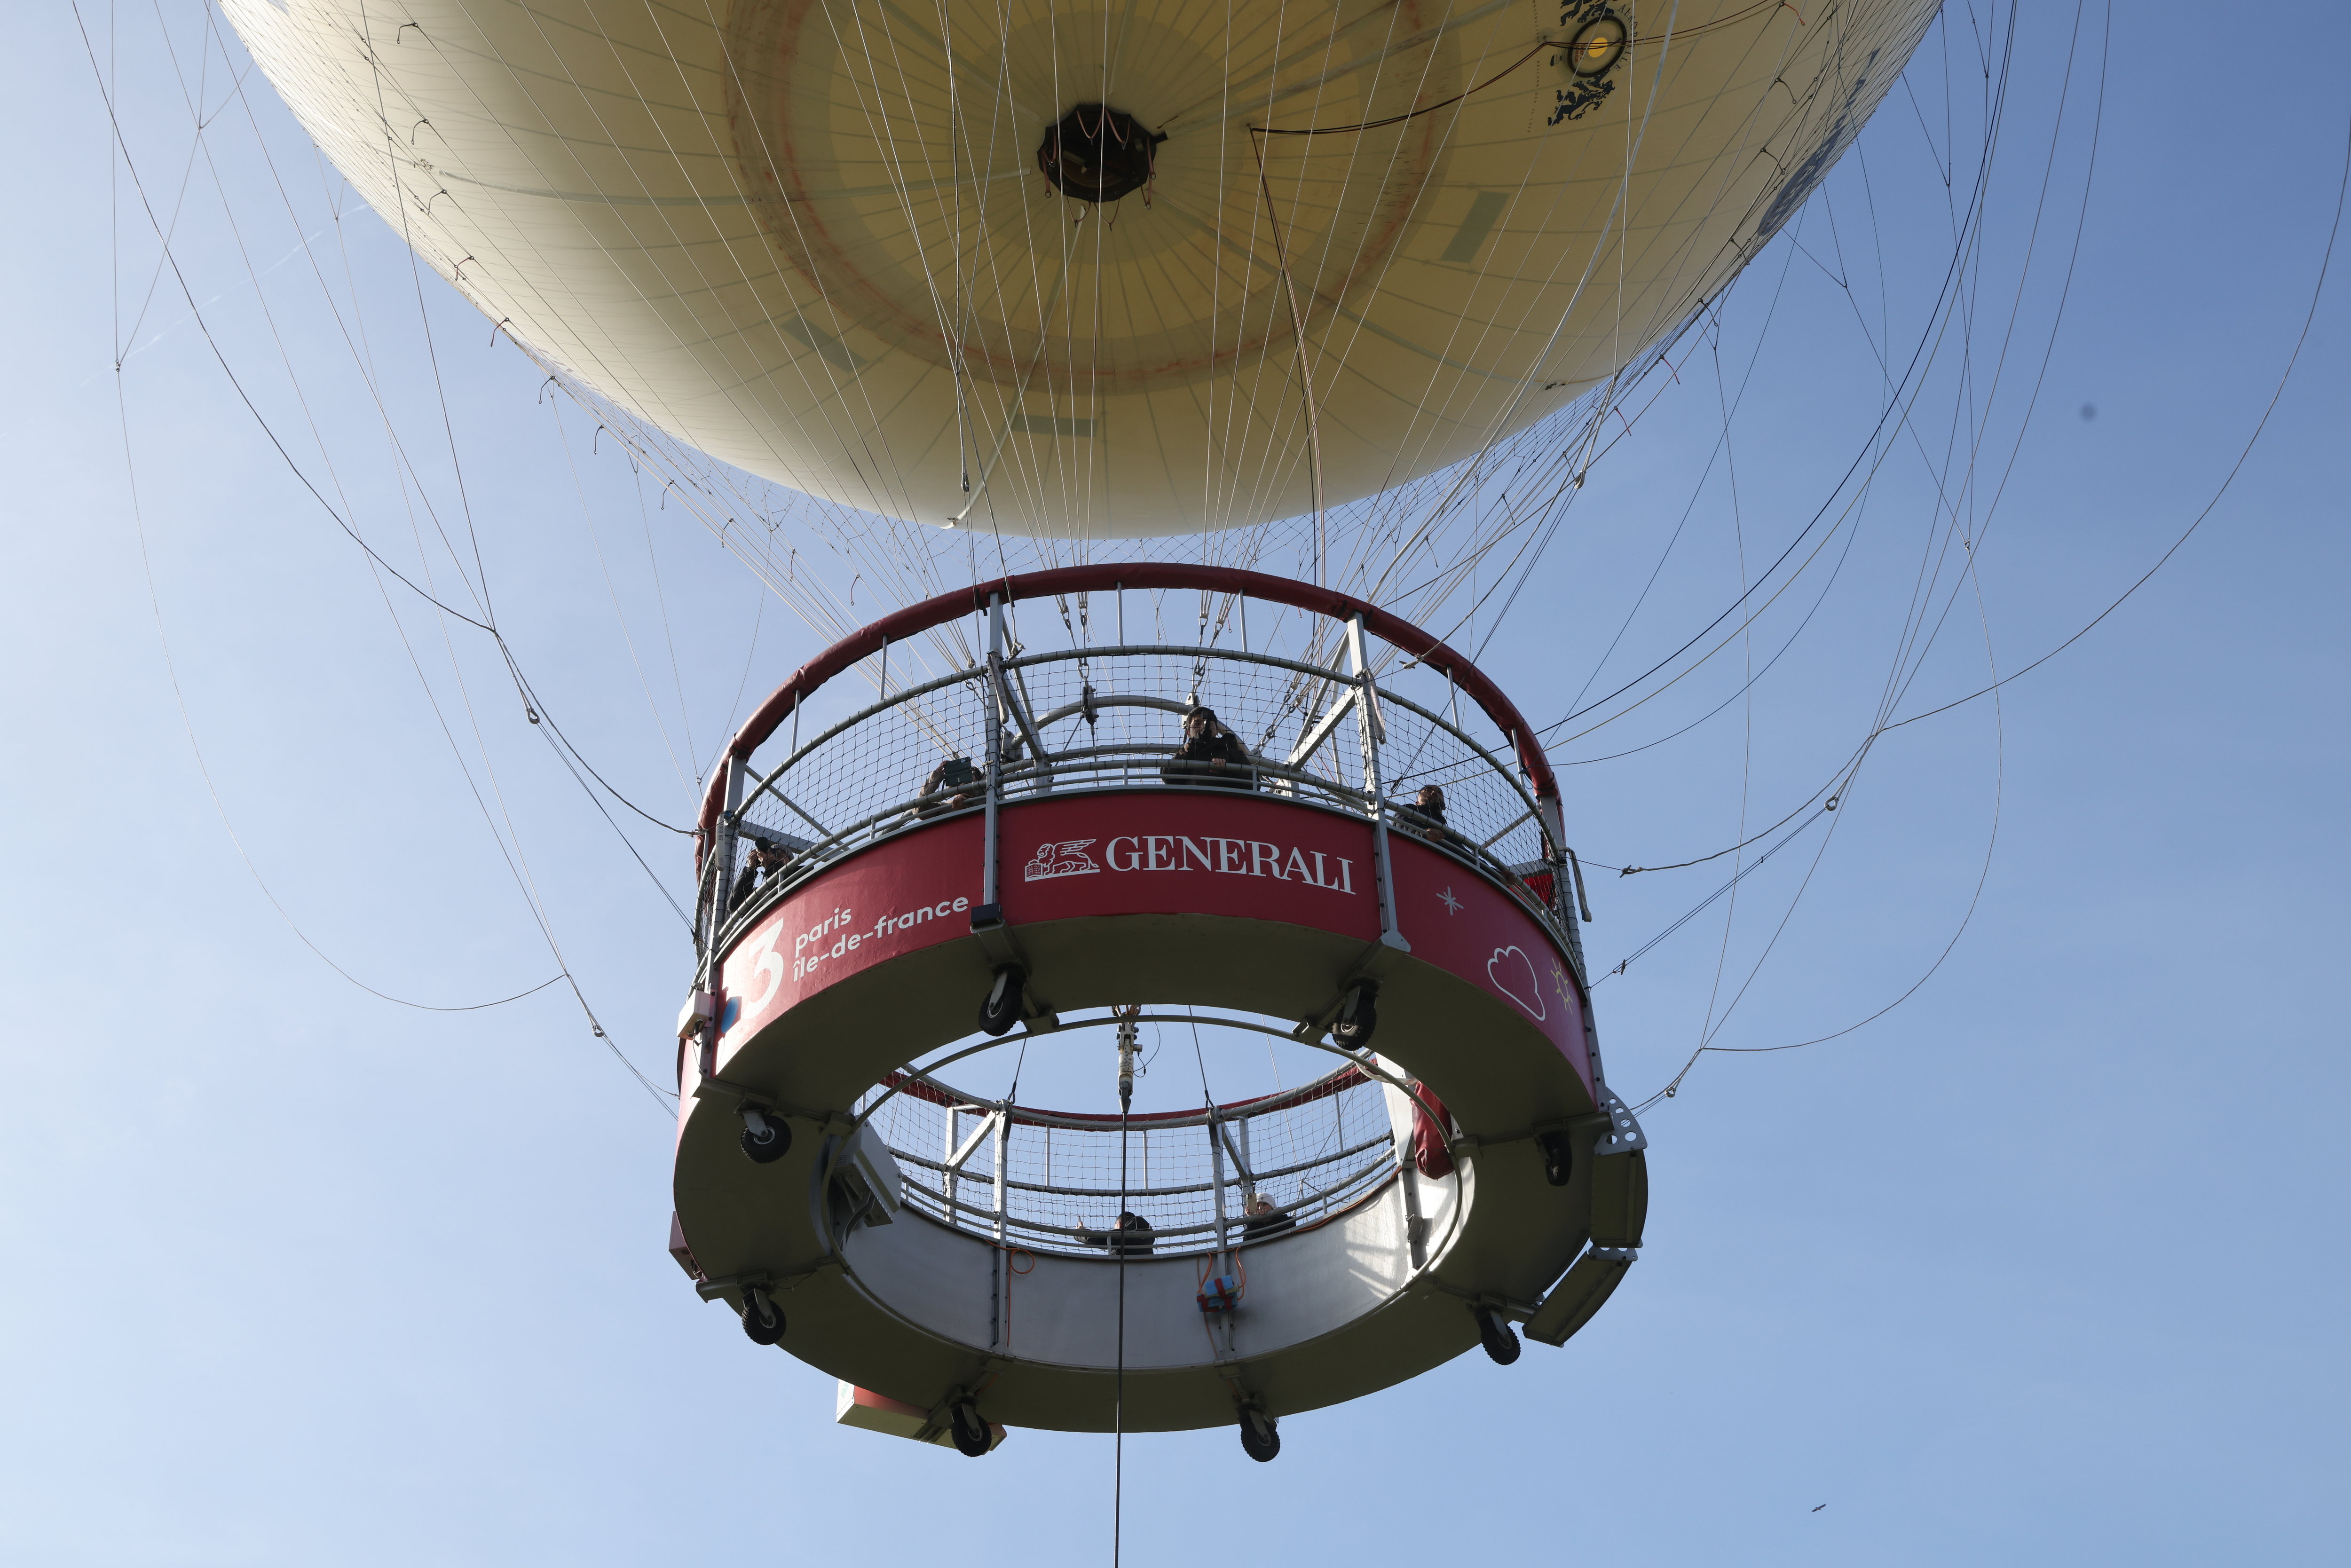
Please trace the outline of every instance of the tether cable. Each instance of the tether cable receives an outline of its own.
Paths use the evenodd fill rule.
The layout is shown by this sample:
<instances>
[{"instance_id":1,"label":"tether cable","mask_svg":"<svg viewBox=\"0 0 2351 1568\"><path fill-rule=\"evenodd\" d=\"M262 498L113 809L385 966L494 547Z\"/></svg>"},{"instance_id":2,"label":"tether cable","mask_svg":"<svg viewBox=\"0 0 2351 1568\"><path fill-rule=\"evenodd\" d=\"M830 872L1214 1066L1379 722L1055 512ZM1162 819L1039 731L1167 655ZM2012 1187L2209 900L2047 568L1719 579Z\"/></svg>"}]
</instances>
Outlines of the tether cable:
<instances>
[{"instance_id":1,"label":"tether cable","mask_svg":"<svg viewBox=\"0 0 2351 1568\"><path fill-rule=\"evenodd\" d=\"M1133 1082L1131 1050L1123 1051L1119 1079L1121 1143L1119 1214L1112 1221L1111 1235L1116 1255L1117 1276L1116 1343L1114 1371L1113 1568L1119 1568L1123 1528L1123 1474L1124 1310L1126 1295L1127 1237L1123 1233L1128 1191L1128 1145Z\"/></svg>"}]
</instances>

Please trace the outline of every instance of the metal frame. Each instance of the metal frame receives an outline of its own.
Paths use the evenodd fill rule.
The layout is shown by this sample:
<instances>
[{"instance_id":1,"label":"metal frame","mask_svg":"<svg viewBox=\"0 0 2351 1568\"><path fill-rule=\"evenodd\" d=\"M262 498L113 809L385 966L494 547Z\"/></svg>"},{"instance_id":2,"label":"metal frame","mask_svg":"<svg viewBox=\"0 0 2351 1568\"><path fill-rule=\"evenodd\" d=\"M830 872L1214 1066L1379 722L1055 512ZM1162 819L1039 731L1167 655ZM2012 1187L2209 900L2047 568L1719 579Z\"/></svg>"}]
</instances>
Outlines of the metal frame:
<instances>
[{"instance_id":1,"label":"metal frame","mask_svg":"<svg viewBox=\"0 0 2351 1568\"><path fill-rule=\"evenodd\" d=\"M938 1174L939 1186L911 1183L911 1190L940 1209L929 1217L969 1233L988 1235L1001 1249L1012 1245L1012 1229L1052 1250L1087 1257L1092 1249L1072 1243L1061 1230L1012 1215L1009 1194L1023 1192L1077 1197L1111 1198L1113 1188L1015 1180L1008 1175L1010 1130L1016 1124L1109 1135L1118 1119L1059 1113L969 1095L925 1074L907 1073L904 1081L931 1090L946 1118L949 1145L938 1161L891 1145L901 1162ZM1234 1241L1231 1229L1243 1222L1226 1207L1223 1188L1238 1186L1246 1200L1263 1182L1342 1163L1376 1150L1376 1156L1345 1171L1320 1193L1306 1225L1319 1224L1356 1203L1394 1176L1392 1130L1311 1159L1269 1170L1254 1170L1246 1152L1251 1123L1264 1116L1292 1113L1354 1088L1379 1088L1379 1080L1358 1072L1355 1082L1328 1089L1349 1071L1342 1069L1300 1089L1192 1113L1152 1116L1146 1130L1159 1134L1206 1127L1211 1141L1212 1180L1168 1186L1129 1186L1128 1197L1165 1197L1213 1191L1217 1216L1208 1223L1160 1229L1158 1239L1210 1235L1218 1272L1228 1271L1228 1255L1249 1241ZM995 1173L990 1202L983 1207L956 1196L966 1166L983 1142L990 1142ZM961 1134L961 1119L973 1114L981 1119L970 1134ZM1234 1175L1228 1178L1222 1162L1231 1158ZM1380 1177L1368 1187L1363 1182L1376 1172Z\"/></svg>"},{"instance_id":2,"label":"metal frame","mask_svg":"<svg viewBox=\"0 0 2351 1568\"><path fill-rule=\"evenodd\" d=\"M984 682L993 706L985 769L982 895L975 928L995 923L978 915L1000 909L999 821L1008 801L1072 789L1134 788L1136 762L1173 753L1175 747L1150 742L1051 749L1042 727L1084 709L1064 706L1038 721L1019 689L1021 671L1057 664L1125 658L1177 658L1190 664L1221 661L1270 668L1332 683L1342 679L1326 666L1265 653L1153 643L1060 650L1007 659L1003 655L1004 602L990 596L987 662L884 696L841 719L798 747L746 790L748 771L739 758L729 757L728 806L720 815L712 861L730 868L746 812L769 796L820 830L826 826L786 795L780 786L791 770L835 739L890 712L956 685ZM1388 835L1393 804L1381 795L1383 702L1412 714L1464 747L1521 800L1525 810L1480 844L1454 834L1437 846L1531 904L1578 954L1571 907L1558 896L1565 864L1556 800L1541 800L1490 749L1443 716L1379 685L1371 674L1360 617L1348 624L1345 695L1312 726L1313 747L1301 747L1281 764L1259 758L1254 774L1300 804L1337 809L1372 822L1384 945L1409 952L1396 918ZM741 909L726 910L704 936L705 954L723 950L759 912L893 823L911 826L931 797L917 793L834 829L809 843ZM1554 872L1554 898L1533 901L1515 868L1490 852L1493 843L1531 820L1537 824L1544 864ZM1340 721L1354 715L1366 779L1363 789L1298 766L1331 739ZM1092 706L1134 706L1186 711L1167 699L1104 694L1088 699ZM1117 773L1106 783L1085 783L1087 776ZM1013 762L1005 754L1025 747L1029 756ZM1153 779L1154 788L1186 789Z\"/></svg>"},{"instance_id":3,"label":"metal frame","mask_svg":"<svg viewBox=\"0 0 2351 1568\"><path fill-rule=\"evenodd\" d=\"M1343 1059L1367 1081L1396 1090L1437 1122L1441 1119L1416 1083L1387 1070L1371 1051L1354 1051L1290 1030L1277 1029L1257 1021L1221 1014L1205 1020L1195 1014L1162 1014L1141 1012L1121 1019L1114 1016L1052 1020L1051 1031L1114 1026L1122 1022L1197 1023L1202 1021L1290 1040ZM1014 1109L1008 1102L981 1102L954 1091L933 1076L941 1069L992 1049L1019 1046L1038 1036L1034 1029L957 1048L921 1068L907 1068L897 1083L882 1085L873 1100L850 1118L838 1139L830 1139L819 1176L819 1190L830 1191L838 1157L883 1105L904 1092L908 1084L919 1082L954 1096L962 1110L983 1106L1010 1114ZM1411 1270L1416 1275L1443 1247L1431 1245L1417 1208L1416 1171L1411 1167L1405 1140L1392 1140L1407 1204ZM1447 1239L1465 1217L1458 1162L1450 1177L1456 1189L1449 1211ZM841 1249L842 1233L829 1231L827 1258L847 1266ZM998 1237L993 1278L1000 1291L1008 1246ZM1164 1118L1154 1123L1154 1129L1200 1124L1189 1116ZM1101 1120L1061 1117L1054 1121L1090 1126L1101 1125ZM1200 1113L1200 1120L1214 1123L1222 1108L1209 1106ZM1193 1234L1208 1227L1183 1227L1165 1234ZM999 1185L1006 1179L1000 1153L996 1170ZM977 1212L969 1206L956 1202L954 1212ZM1038 1113L1023 1113L1024 1119L1045 1121ZM1275 1104L1258 1115L1288 1107ZM1291 1096L1279 1094L1263 1098L1287 1100Z\"/></svg>"},{"instance_id":4,"label":"metal frame","mask_svg":"<svg viewBox=\"0 0 2351 1568\"><path fill-rule=\"evenodd\" d=\"M1132 562L1060 569L994 579L907 607L835 643L770 694L730 742L727 755L747 758L803 705L808 695L847 669L886 646L970 613L987 613L994 604L1109 590L1118 593L1122 643L1124 590L1194 589L1282 604L1343 622L1359 619L1365 629L1422 664L1437 671L1480 706L1511 743L1537 799L1556 800L1557 779L1528 724L1504 693L1470 661L1424 630L1362 599L1338 591L1238 569L1180 564ZM705 797L698 824L703 850L711 847L724 805L723 783L715 778Z\"/></svg>"}]
</instances>

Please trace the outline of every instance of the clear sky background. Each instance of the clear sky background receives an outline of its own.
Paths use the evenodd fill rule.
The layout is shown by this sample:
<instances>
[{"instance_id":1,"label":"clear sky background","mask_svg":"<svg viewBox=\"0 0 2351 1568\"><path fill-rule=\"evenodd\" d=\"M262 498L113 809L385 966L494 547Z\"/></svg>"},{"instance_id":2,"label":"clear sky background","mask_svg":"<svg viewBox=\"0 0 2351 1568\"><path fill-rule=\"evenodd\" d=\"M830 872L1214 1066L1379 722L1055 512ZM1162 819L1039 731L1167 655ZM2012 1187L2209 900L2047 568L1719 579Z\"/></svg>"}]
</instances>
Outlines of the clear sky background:
<instances>
[{"instance_id":1,"label":"clear sky background","mask_svg":"<svg viewBox=\"0 0 2351 1568\"><path fill-rule=\"evenodd\" d=\"M613 1045L658 1079L691 955L679 920L545 745L489 661L380 577L290 475L205 344L128 192L72 9L24 9L0 68L10 167L0 409L14 456L0 530L0 998L10 1092L0 1103L0 1558L26 1563L626 1563L682 1557L1094 1562L1108 1553L1108 1440L1024 1431L984 1463L832 1426L832 1380L746 1339L664 1256L670 1126L559 987L489 1011L420 1013L355 988L289 928L370 987L444 1007L511 995L557 972L526 884ZM1884 735L1843 810L1699 919L1595 993L1612 1080L1635 1099L1664 1086L1699 1043L1762 1048L1837 1031L1932 977L1866 1029L1806 1050L1706 1058L1646 1114L1654 1197L1644 1259L1591 1327L1504 1370L1473 1354L1360 1404L1287 1418L1280 1460L1258 1468L1224 1430L1129 1442L1130 1559L1577 1557L1653 1563L2337 1563L2351 1534L2344 979L2351 255L2339 254L2291 380L2243 469L2170 564L2088 636L2001 695ZM1895 713L1927 710L2036 658L2107 607L2211 502L2273 397L2309 313L2345 169L2351 25L2338 6L2146 4L2116 7L2080 253L2037 403L1997 400L2006 490L1965 510L1980 571ZM1867 442L1884 384L1867 338L1915 341L1950 249L1936 117L1978 91L1964 6L1928 47L1824 196L1733 291L1712 340L1593 480L1485 659L1530 714L1572 707L1687 510L1689 523L1594 691L1679 643L1738 591L1740 552L1777 554ZM423 289L499 620L551 710L622 791L677 821L733 719L820 644L675 509L647 513L612 443L537 400L538 373L428 273ZM351 267L404 440L442 440L405 254L363 207L312 234L279 203L264 145L309 214L326 201L308 145L257 77L225 99L216 55L202 150L160 39L201 40L198 6L121 14L125 127L152 188L190 193L172 246L219 345L306 465L323 448L371 536L397 542L411 523L329 317L259 312L247 272ZM1870 730L1935 517L1924 459L1889 464L1833 591L1750 701L1638 756L1566 768L1571 836L1593 862L1656 865L1716 851L1802 800ZM2027 9L1968 365L1984 384L2035 210L2044 213L2006 386L2038 373L2080 208L2104 14L2091 5L2061 123L2070 7ZM1593 881L1593 958L1613 965L1719 884L1722 867ZM1565 763L1652 742L1737 693L1741 645L1652 709L1559 747ZM634 842L682 902L684 842L648 829ZM1757 629L1758 665L1795 629L1802 607ZM1752 988L1724 1009L1802 891Z\"/></svg>"}]
</instances>

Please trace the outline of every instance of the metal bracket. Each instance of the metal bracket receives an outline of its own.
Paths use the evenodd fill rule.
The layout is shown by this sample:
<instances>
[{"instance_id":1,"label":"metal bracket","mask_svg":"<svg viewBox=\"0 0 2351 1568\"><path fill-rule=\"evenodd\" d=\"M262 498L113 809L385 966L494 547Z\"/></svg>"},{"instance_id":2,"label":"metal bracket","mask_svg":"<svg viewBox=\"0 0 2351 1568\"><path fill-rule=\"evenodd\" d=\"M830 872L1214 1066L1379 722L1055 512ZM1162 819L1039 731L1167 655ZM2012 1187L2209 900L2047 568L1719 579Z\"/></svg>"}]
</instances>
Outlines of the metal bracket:
<instances>
[{"instance_id":1,"label":"metal bracket","mask_svg":"<svg viewBox=\"0 0 2351 1568\"><path fill-rule=\"evenodd\" d=\"M1588 1248L1552 1288L1524 1324L1527 1338L1556 1346L1561 1345L1595 1314L1605 1302L1638 1255L1635 1248Z\"/></svg>"},{"instance_id":2,"label":"metal bracket","mask_svg":"<svg viewBox=\"0 0 2351 1568\"><path fill-rule=\"evenodd\" d=\"M810 1110L786 1102L765 1091L716 1078L705 1078L688 1097L697 1100L732 1100L740 1107L753 1108L819 1124L827 1133L845 1129L848 1124L831 1112Z\"/></svg>"},{"instance_id":3,"label":"metal bracket","mask_svg":"<svg viewBox=\"0 0 2351 1568\"><path fill-rule=\"evenodd\" d=\"M777 1108L773 1098L765 1092L715 1078L705 1078L696 1085L690 1097L696 1100L730 1099L741 1104L763 1110Z\"/></svg>"},{"instance_id":4,"label":"metal bracket","mask_svg":"<svg viewBox=\"0 0 2351 1568\"><path fill-rule=\"evenodd\" d=\"M828 1259L811 1266L778 1272L759 1269L695 1282L696 1293L705 1301L720 1299L729 1290L757 1287L772 1291L778 1288L789 1290L820 1274L843 1272L846 1267L839 1259Z\"/></svg>"},{"instance_id":5,"label":"metal bracket","mask_svg":"<svg viewBox=\"0 0 2351 1568\"><path fill-rule=\"evenodd\" d=\"M1034 768L1048 789L1051 789L1052 768L1050 756L1041 735L1032 719L1026 701L1025 682L1018 669L1012 670L1012 683L1006 683L1001 664L996 664L995 676L1003 704L1010 711L1021 737L1029 747Z\"/></svg>"},{"instance_id":6,"label":"metal bracket","mask_svg":"<svg viewBox=\"0 0 2351 1568\"><path fill-rule=\"evenodd\" d=\"M1024 987L1021 1022L1032 1033L1052 1032L1061 1027L1055 1009L1038 996L1033 987L1034 973L1011 925L1001 919L1000 909L996 911L996 918L987 925L977 924L982 910L975 909L973 933L990 968L1017 965L1029 979Z\"/></svg>"},{"instance_id":7,"label":"metal bracket","mask_svg":"<svg viewBox=\"0 0 2351 1568\"><path fill-rule=\"evenodd\" d=\"M1595 1142L1593 1154L1597 1157L1629 1154L1647 1147L1646 1135L1631 1111L1615 1092L1603 1084L1600 1089L1601 1113L1607 1118L1607 1125Z\"/></svg>"},{"instance_id":8,"label":"metal bracket","mask_svg":"<svg viewBox=\"0 0 2351 1568\"><path fill-rule=\"evenodd\" d=\"M1240 1410L1256 1409L1262 1411L1264 1407L1263 1395L1250 1388L1242 1375L1241 1364L1238 1357L1218 1358L1213 1364L1216 1371L1228 1385L1236 1407Z\"/></svg>"},{"instance_id":9,"label":"metal bracket","mask_svg":"<svg viewBox=\"0 0 2351 1568\"><path fill-rule=\"evenodd\" d=\"M1290 1034L1299 1040L1313 1040L1327 1032L1345 1003L1347 994L1356 981L1363 979L1384 981L1395 967L1397 952L1410 949L1376 942L1368 946L1345 972L1337 985L1333 1000L1320 1013L1301 1020Z\"/></svg>"},{"instance_id":10,"label":"metal bracket","mask_svg":"<svg viewBox=\"0 0 2351 1568\"><path fill-rule=\"evenodd\" d=\"M913 1435L914 1440L926 1443L935 1441L940 1435L948 1431L952 1424L952 1410L956 1404L970 1400L976 1404L977 1391L960 1384L948 1387L941 1401L927 1412L925 1424Z\"/></svg>"},{"instance_id":11,"label":"metal bracket","mask_svg":"<svg viewBox=\"0 0 2351 1568\"><path fill-rule=\"evenodd\" d=\"M1576 1130L1580 1127L1593 1125L1598 1118L1587 1116L1579 1118L1552 1118L1532 1124L1520 1131L1481 1134L1464 1133L1453 1139L1451 1145L1457 1154L1464 1147L1474 1149L1498 1146Z\"/></svg>"},{"instance_id":12,"label":"metal bracket","mask_svg":"<svg viewBox=\"0 0 2351 1568\"><path fill-rule=\"evenodd\" d=\"M1526 1321L1541 1309L1541 1301L1527 1302L1499 1292L1469 1291L1448 1283L1433 1276L1426 1276L1426 1281L1428 1288L1437 1292L1520 1321Z\"/></svg>"},{"instance_id":13,"label":"metal bracket","mask_svg":"<svg viewBox=\"0 0 2351 1568\"><path fill-rule=\"evenodd\" d=\"M1019 964L1026 970L1027 961L1010 925L1002 919L1000 905L984 905L972 910L972 934L978 941L983 953L992 965ZM982 917L984 913L991 916L983 924Z\"/></svg>"},{"instance_id":14,"label":"metal bracket","mask_svg":"<svg viewBox=\"0 0 2351 1568\"><path fill-rule=\"evenodd\" d=\"M768 1270L753 1270L746 1272L696 1281L695 1286L697 1295L705 1301L721 1299L728 1290L768 1286L773 1278Z\"/></svg>"}]
</instances>

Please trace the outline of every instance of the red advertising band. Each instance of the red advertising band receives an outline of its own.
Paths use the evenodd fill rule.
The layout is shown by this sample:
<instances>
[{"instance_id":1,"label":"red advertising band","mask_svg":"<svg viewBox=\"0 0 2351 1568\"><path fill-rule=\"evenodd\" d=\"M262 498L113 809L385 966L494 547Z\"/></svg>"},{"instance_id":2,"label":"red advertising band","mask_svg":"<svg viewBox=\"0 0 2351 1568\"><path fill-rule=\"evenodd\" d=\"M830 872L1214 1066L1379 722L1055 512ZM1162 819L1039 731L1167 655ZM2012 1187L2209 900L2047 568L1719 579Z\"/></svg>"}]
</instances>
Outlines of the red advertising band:
<instances>
[{"instance_id":1,"label":"red advertising band","mask_svg":"<svg viewBox=\"0 0 2351 1568\"><path fill-rule=\"evenodd\" d=\"M1510 738L1537 800L1554 799L1558 792L1555 777L1529 725L1507 696L1464 656L1415 625L1350 593L1242 570L1175 563L1127 563L1072 567L998 578L908 606L837 642L794 673L767 698L734 737L727 756L748 759L803 700L834 676L884 647L967 614L984 612L991 597L1009 601L1123 589L1190 590L1241 595L1347 621L1361 616L1366 631L1444 674ZM726 768L715 768L700 812L697 863L724 809Z\"/></svg>"}]
</instances>

